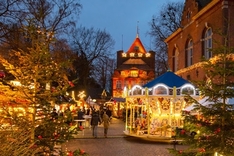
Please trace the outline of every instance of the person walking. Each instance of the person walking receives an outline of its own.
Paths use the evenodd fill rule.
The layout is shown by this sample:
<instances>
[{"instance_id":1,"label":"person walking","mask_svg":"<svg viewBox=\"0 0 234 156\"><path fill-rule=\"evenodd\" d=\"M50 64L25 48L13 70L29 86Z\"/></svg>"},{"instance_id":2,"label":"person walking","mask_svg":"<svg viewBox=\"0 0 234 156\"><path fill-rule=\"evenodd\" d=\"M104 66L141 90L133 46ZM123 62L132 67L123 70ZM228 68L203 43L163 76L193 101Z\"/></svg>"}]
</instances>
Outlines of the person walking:
<instances>
[{"instance_id":1,"label":"person walking","mask_svg":"<svg viewBox=\"0 0 234 156\"><path fill-rule=\"evenodd\" d=\"M109 108L108 106L106 112L106 113L109 117L110 119L112 115L112 112Z\"/></svg>"},{"instance_id":2,"label":"person walking","mask_svg":"<svg viewBox=\"0 0 234 156\"><path fill-rule=\"evenodd\" d=\"M98 124L102 123L101 122L100 117L97 111L95 109L92 114L91 123L93 133L93 137L97 138Z\"/></svg>"},{"instance_id":3,"label":"person walking","mask_svg":"<svg viewBox=\"0 0 234 156\"><path fill-rule=\"evenodd\" d=\"M104 127L104 137L107 138L107 134L109 126L110 119L105 110L102 118L102 119Z\"/></svg>"},{"instance_id":4,"label":"person walking","mask_svg":"<svg viewBox=\"0 0 234 156\"><path fill-rule=\"evenodd\" d=\"M106 114L108 115L109 119L110 123L111 122L112 116L112 111L108 108L110 107L107 107Z\"/></svg>"}]
</instances>

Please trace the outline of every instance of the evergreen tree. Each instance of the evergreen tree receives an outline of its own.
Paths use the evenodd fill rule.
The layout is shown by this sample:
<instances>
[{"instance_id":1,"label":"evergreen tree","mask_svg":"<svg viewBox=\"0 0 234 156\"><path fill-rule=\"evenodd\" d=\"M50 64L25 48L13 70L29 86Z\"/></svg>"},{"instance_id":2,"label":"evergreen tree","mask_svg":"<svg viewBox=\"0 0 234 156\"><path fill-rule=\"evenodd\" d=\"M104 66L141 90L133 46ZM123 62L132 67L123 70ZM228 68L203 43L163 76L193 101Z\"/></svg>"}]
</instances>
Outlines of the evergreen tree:
<instances>
[{"instance_id":1,"label":"evergreen tree","mask_svg":"<svg viewBox=\"0 0 234 156\"><path fill-rule=\"evenodd\" d=\"M0 56L0 62L5 68L6 72L12 74L14 78L14 84L9 81L5 81L4 77L1 78L0 91L2 98L0 100L2 110L1 118L5 120L7 116L11 121L11 125L6 129L3 128L3 139L1 136L1 142L4 142L5 147L1 145L0 152L4 155L35 155L52 154L54 150L54 146L58 143L68 140L71 136L70 124L66 122L68 117L66 112L63 117L54 117L51 113L54 107L54 104L59 102L59 99L65 95L66 91L69 87L69 82L66 76L67 63L61 62L56 62L51 54L55 40L53 32L38 27L32 20L28 24L21 28L24 41L30 43L26 50L19 49L10 51L11 55L11 58L15 58L12 65L11 60L7 60ZM21 139L23 133L24 139L22 140L13 140L17 138ZM19 109L24 110L19 113ZM6 133L10 135L5 136Z\"/></svg>"},{"instance_id":2,"label":"evergreen tree","mask_svg":"<svg viewBox=\"0 0 234 156\"><path fill-rule=\"evenodd\" d=\"M217 155L230 156L234 155L233 142L234 144L234 113L233 109L234 103L228 102L228 99L234 98L234 83L233 79L234 73L234 48L229 46L232 38L226 33L219 34L223 39L221 44L218 42L216 42L215 48L211 49L213 56L210 60L204 60L203 67L206 72L207 79L206 81L194 82L199 88L202 97L207 98L205 102L207 105L202 105L197 101L188 96L189 99L195 103L195 108L192 110L199 113L194 114L190 112L184 112L184 129L177 131L177 137L183 137L183 143L189 145L188 149L184 151L178 151L174 149L169 150L176 155L192 155L196 156L200 155L205 156L217 154Z\"/></svg>"}]
</instances>

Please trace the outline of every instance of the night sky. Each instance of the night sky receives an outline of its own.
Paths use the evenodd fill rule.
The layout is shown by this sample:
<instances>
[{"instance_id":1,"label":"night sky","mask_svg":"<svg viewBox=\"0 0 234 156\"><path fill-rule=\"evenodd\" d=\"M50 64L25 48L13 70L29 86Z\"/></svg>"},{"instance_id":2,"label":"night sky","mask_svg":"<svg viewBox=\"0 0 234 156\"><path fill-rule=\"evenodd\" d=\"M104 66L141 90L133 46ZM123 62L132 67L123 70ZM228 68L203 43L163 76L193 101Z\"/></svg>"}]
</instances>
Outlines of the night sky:
<instances>
[{"instance_id":1,"label":"night sky","mask_svg":"<svg viewBox=\"0 0 234 156\"><path fill-rule=\"evenodd\" d=\"M148 23L152 20L152 16L160 12L162 6L169 2L173 2L184 1L182 0L79 0L83 7L77 25L81 25L88 28L93 27L96 29L106 30L106 32L110 33L112 37L115 41L115 45L113 51L114 52L121 50L127 51L135 39L137 32L137 26L138 28L139 36L144 46L147 51L151 49L151 45L150 43L151 37L146 33L150 31L150 24Z\"/></svg>"}]
</instances>

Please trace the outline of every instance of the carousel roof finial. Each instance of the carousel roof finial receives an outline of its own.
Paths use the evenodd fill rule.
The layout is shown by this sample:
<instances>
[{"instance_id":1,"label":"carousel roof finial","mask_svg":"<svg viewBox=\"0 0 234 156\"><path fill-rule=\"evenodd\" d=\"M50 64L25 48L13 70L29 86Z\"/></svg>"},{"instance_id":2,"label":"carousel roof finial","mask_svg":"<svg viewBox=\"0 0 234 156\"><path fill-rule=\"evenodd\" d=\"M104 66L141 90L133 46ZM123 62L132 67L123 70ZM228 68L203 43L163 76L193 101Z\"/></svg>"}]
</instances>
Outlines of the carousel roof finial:
<instances>
[{"instance_id":1,"label":"carousel roof finial","mask_svg":"<svg viewBox=\"0 0 234 156\"><path fill-rule=\"evenodd\" d=\"M168 68L167 72L172 72L170 68Z\"/></svg>"}]
</instances>

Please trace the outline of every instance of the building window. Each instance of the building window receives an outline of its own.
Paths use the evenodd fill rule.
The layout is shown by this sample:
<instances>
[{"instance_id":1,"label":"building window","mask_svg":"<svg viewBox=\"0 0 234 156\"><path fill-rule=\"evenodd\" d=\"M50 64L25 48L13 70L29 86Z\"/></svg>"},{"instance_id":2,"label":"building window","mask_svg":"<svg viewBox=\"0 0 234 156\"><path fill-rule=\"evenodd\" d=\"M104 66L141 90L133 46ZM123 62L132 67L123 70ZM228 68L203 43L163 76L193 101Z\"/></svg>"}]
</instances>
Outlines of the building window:
<instances>
[{"instance_id":1,"label":"building window","mask_svg":"<svg viewBox=\"0 0 234 156\"><path fill-rule=\"evenodd\" d=\"M121 71L121 76L125 76L125 71Z\"/></svg>"},{"instance_id":2,"label":"building window","mask_svg":"<svg viewBox=\"0 0 234 156\"><path fill-rule=\"evenodd\" d=\"M213 29L209 28L205 31L204 36L204 47L203 51L205 51L203 53L205 58L208 59L210 59L212 56L211 47L212 49L212 30Z\"/></svg>"},{"instance_id":3,"label":"building window","mask_svg":"<svg viewBox=\"0 0 234 156\"><path fill-rule=\"evenodd\" d=\"M172 71L175 72L178 70L178 50L176 47L173 52L172 61Z\"/></svg>"},{"instance_id":4,"label":"building window","mask_svg":"<svg viewBox=\"0 0 234 156\"><path fill-rule=\"evenodd\" d=\"M138 77L138 71L134 70L130 71L130 77Z\"/></svg>"},{"instance_id":5,"label":"building window","mask_svg":"<svg viewBox=\"0 0 234 156\"><path fill-rule=\"evenodd\" d=\"M186 17L188 22L189 21L190 21L191 16L191 12L189 11L188 10Z\"/></svg>"},{"instance_id":6,"label":"building window","mask_svg":"<svg viewBox=\"0 0 234 156\"><path fill-rule=\"evenodd\" d=\"M126 80L124 80L124 87L127 87L128 89L128 81Z\"/></svg>"},{"instance_id":7,"label":"building window","mask_svg":"<svg viewBox=\"0 0 234 156\"><path fill-rule=\"evenodd\" d=\"M116 89L121 89L122 85L121 86L121 81L119 80L117 80L116 87Z\"/></svg>"},{"instance_id":8,"label":"building window","mask_svg":"<svg viewBox=\"0 0 234 156\"><path fill-rule=\"evenodd\" d=\"M187 42L186 53L186 60L185 58L186 62L186 67L191 66L193 63L193 43L191 39L190 39L188 43Z\"/></svg>"}]
</instances>

